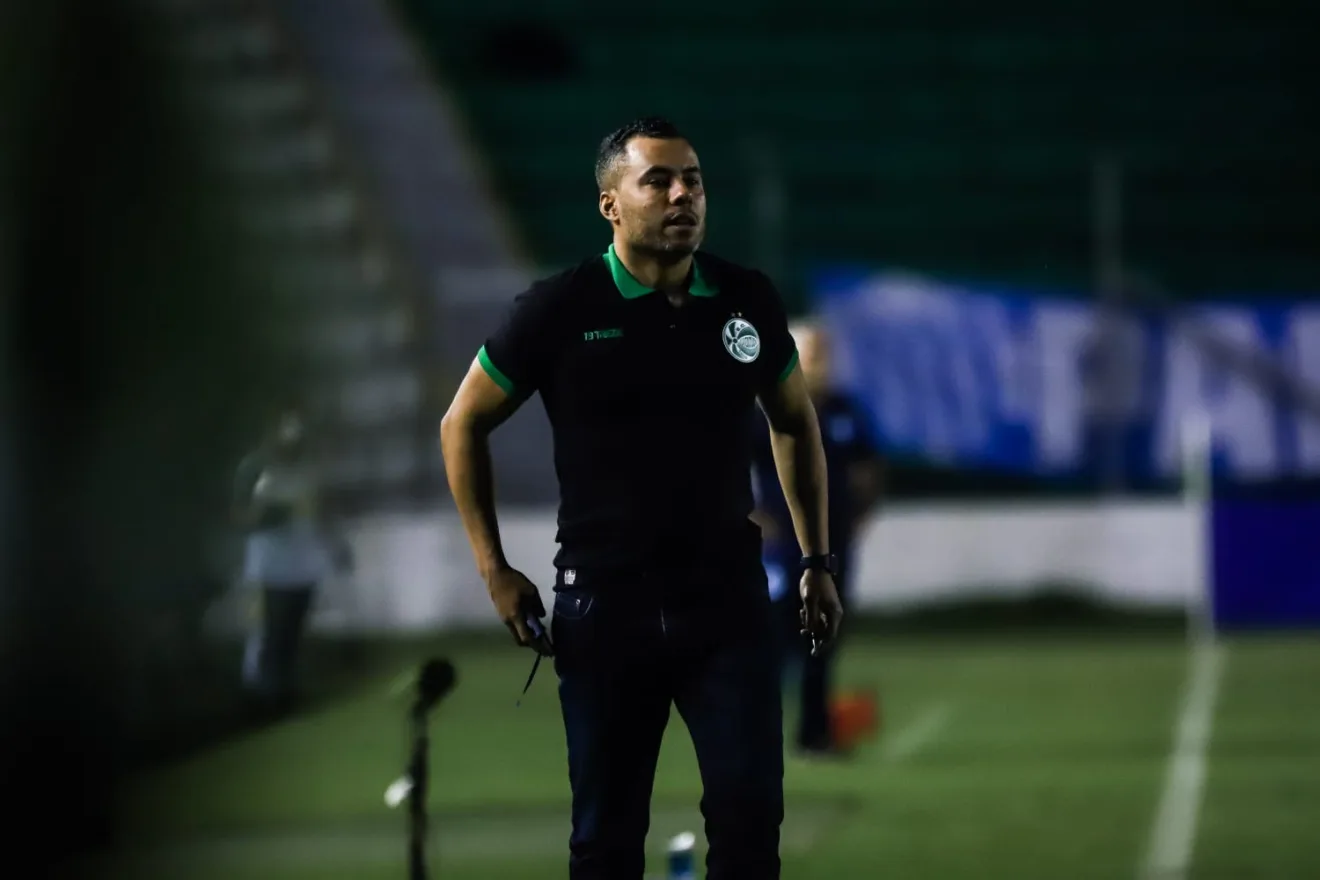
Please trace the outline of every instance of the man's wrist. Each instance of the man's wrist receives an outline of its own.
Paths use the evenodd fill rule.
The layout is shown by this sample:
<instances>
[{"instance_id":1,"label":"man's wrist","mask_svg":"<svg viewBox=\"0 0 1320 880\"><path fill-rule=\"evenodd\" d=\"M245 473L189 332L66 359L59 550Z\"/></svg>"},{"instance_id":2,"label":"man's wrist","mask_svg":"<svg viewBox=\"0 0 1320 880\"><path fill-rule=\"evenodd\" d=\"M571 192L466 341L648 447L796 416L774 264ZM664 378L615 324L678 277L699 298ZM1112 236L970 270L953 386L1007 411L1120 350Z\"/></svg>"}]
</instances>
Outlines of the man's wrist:
<instances>
[{"instance_id":1,"label":"man's wrist","mask_svg":"<svg viewBox=\"0 0 1320 880\"><path fill-rule=\"evenodd\" d=\"M827 553L804 554L800 561L801 571L823 571L828 573L832 576L837 576L839 567L838 559L835 555Z\"/></svg>"},{"instance_id":2,"label":"man's wrist","mask_svg":"<svg viewBox=\"0 0 1320 880\"><path fill-rule=\"evenodd\" d=\"M500 572L510 567L506 559L502 557L492 557L479 560L477 565L477 569L480 577L484 580L488 581L494 576Z\"/></svg>"}]
</instances>

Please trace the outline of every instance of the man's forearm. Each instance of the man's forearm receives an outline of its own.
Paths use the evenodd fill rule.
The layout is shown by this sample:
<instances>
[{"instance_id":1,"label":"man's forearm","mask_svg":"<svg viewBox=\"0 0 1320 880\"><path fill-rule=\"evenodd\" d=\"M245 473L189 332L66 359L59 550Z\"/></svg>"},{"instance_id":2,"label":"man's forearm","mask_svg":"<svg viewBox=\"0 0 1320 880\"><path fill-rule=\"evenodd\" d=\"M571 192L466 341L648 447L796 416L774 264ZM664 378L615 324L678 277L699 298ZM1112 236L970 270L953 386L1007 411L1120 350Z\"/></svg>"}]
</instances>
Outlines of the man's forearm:
<instances>
[{"instance_id":1,"label":"man's forearm","mask_svg":"<svg viewBox=\"0 0 1320 880\"><path fill-rule=\"evenodd\" d=\"M816 555L830 552L828 540L828 506L826 462L815 415L811 413L789 431L772 431L771 440L776 468L784 495L788 505L799 544L804 555Z\"/></svg>"},{"instance_id":2,"label":"man's forearm","mask_svg":"<svg viewBox=\"0 0 1320 880\"><path fill-rule=\"evenodd\" d=\"M487 435L472 425L442 423L441 444L448 483L471 547L479 574L485 578L492 572L507 565L500 539L494 497L493 467Z\"/></svg>"}]
</instances>

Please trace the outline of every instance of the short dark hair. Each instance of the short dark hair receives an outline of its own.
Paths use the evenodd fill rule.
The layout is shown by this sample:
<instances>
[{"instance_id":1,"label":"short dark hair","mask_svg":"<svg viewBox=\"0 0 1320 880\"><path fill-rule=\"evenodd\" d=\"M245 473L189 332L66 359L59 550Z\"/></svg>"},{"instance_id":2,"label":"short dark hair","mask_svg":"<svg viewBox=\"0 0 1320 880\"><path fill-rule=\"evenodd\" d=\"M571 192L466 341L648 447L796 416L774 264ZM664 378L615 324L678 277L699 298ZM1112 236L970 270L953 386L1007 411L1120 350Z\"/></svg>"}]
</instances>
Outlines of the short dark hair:
<instances>
[{"instance_id":1,"label":"short dark hair","mask_svg":"<svg viewBox=\"0 0 1320 880\"><path fill-rule=\"evenodd\" d=\"M676 139L686 139L678 127L667 119L659 116L649 116L634 120L610 133L601 141L597 154L595 165L595 177L598 189L602 191L608 188L607 183L614 165L625 152L629 142L635 138Z\"/></svg>"}]
</instances>

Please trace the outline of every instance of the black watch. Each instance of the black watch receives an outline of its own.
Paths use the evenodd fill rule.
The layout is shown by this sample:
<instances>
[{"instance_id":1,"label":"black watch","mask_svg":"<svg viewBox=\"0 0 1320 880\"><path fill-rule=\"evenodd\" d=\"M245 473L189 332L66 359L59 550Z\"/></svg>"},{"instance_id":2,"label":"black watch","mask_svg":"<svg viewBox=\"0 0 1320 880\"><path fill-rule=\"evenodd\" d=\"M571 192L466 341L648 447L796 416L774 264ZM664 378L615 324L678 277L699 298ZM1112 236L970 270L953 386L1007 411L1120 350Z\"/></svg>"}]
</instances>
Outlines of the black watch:
<instances>
[{"instance_id":1,"label":"black watch","mask_svg":"<svg viewBox=\"0 0 1320 880\"><path fill-rule=\"evenodd\" d=\"M817 570L827 572L833 577L838 577L838 557L833 554L804 555L800 561L801 571Z\"/></svg>"}]
</instances>

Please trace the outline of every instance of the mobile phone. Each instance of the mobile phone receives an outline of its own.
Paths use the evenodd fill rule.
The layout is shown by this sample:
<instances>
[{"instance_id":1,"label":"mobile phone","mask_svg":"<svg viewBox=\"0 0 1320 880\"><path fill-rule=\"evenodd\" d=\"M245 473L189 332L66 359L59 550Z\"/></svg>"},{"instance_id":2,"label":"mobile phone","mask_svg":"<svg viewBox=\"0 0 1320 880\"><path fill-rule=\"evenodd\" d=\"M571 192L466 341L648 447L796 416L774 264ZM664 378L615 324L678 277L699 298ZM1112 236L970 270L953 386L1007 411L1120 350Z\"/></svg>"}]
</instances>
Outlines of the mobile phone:
<instances>
[{"instance_id":1,"label":"mobile phone","mask_svg":"<svg viewBox=\"0 0 1320 880\"><path fill-rule=\"evenodd\" d=\"M532 636L533 644L541 654L553 654L553 644L543 623L534 613L526 612L524 622Z\"/></svg>"}]
</instances>

